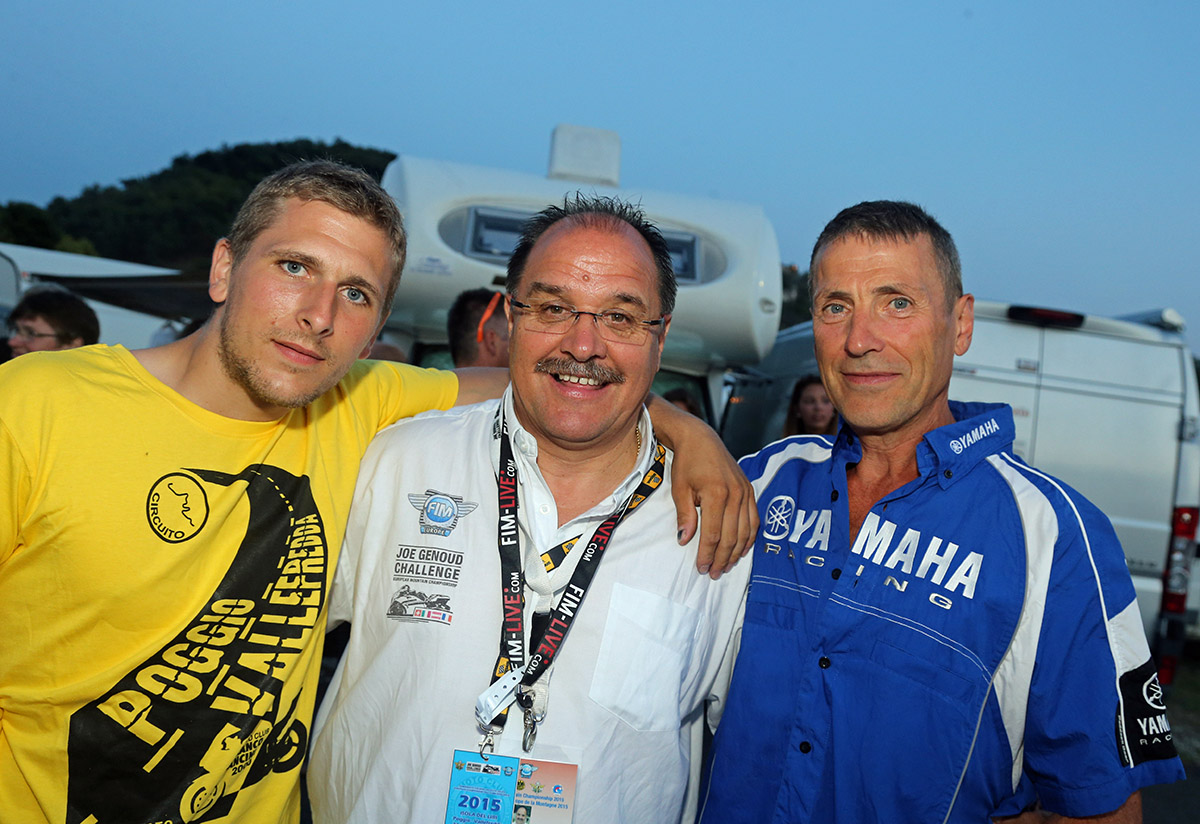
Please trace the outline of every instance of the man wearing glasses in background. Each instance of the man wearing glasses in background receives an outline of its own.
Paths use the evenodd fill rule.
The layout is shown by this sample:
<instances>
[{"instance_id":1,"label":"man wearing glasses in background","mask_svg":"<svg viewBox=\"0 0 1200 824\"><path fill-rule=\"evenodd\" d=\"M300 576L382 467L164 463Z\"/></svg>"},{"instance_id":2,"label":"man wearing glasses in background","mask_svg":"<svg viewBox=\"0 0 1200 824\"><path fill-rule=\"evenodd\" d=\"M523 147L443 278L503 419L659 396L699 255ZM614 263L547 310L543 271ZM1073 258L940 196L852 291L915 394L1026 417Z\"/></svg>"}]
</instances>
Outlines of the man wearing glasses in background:
<instances>
[{"instance_id":1,"label":"man wearing glasses in background","mask_svg":"<svg viewBox=\"0 0 1200 824\"><path fill-rule=\"evenodd\" d=\"M9 314L7 322L8 344L14 357L36 351L51 351L71 349L97 343L99 338L99 322L95 313L85 301L67 290L56 287L38 287L27 292Z\"/></svg>"},{"instance_id":2,"label":"man wearing glasses in background","mask_svg":"<svg viewBox=\"0 0 1200 824\"><path fill-rule=\"evenodd\" d=\"M498 367L508 367L508 326L504 310L501 292L483 288L465 290L457 297L448 314L447 327L450 352L456 368L481 366Z\"/></svg>"},{"instance_id":3,"label":"man wearing glasses in background","mask_svg":"<svg viewBox=\"0 0 1200 824\"><path fill-rule=\"evenodd\" d=\"M723 699L721 672L750 570L742 564L716 582L694 575L689 551L676 547L669 470L676 455L660 446L644 406L670 325L677 286L664 239L634 206L613 199L578 196L529 220L509 264L507 285L511 383L503 398L403 422L380 433L363 462L330 606L330 622L351 621L348 648L316 722L309 782L317 823L384 820L420 824L478 812L502 821L533 802L538 820L548 804L559 820L650 822L692 821L705 705Z\"/></svg>"}]
</instances>

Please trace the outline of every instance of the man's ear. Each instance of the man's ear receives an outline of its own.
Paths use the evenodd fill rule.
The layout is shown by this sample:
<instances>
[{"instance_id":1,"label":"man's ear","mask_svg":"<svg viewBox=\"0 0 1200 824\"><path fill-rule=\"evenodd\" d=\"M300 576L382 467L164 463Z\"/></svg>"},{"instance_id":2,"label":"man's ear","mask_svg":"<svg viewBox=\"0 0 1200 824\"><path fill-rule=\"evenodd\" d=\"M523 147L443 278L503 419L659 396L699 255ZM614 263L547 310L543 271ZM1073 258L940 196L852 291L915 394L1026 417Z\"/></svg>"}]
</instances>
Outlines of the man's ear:
<instances>
[{"instance_id":1,"label":"man's ear","mask_svg":"<svg viewBox=\"0 0 1200 824\"><path fill-rule=\"evenodd\" d=\"M662 353L665 340L671 324L672 315L666 315L661 329L661 333L658 336L658 347L660 358Z\"/></svg>"},{"instance_id":2,"label":"man's ear","mask_svg":"<svg viewBox=\"0 0 1200 824\"><path fill-rule=\"evenodd\" d=\"M968 293L959 298L955 310L956 333L955 344L955 354L960 356L966 353L971 343L973 335L973 309L974 299L973 295Z\"/></svg>"},{"instance_id":3,"label":"man's ear","mask_svg":"<svg viewBox=\"0 0 1200 824\"><path fill-rule=\"evenodd\" d=\"M493 357L507 352L507 338L503 338L496 329L489 325L484 327L482 345L486 348L487 354Z\"/></svg>"},{"instance_id":4,"label":"man's ear","mask_svg":"<svg viewBox=\"0 0 1200 824\"><path fill-rule=\"evenodd\" d=\"M210 269L208 290L211 299L218 304L222 304L228 296L233 267L233 257L231 248L227 238L222 238L216 244L213 251Z\"/></svg>"}]
</instances>

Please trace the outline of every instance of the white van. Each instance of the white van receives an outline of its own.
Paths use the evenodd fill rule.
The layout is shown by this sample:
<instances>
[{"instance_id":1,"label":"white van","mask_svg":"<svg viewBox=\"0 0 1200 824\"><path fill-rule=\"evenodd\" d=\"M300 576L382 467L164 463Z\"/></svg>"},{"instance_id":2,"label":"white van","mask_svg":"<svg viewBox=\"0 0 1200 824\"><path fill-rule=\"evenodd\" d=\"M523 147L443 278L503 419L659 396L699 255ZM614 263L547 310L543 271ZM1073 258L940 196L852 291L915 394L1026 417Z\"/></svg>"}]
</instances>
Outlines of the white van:
<instances>
[{"instance_id":1,"label":"white van","mask_svg":"<svg viewBox=\"0 0 1200 824\"><path fill-rule=\"evenodd\" d=\"M1200 602L1200 574L1194 576L1188 598L1190 561L1196 554L1197 509L1200 505L1200 417L1196 365L1182 336L1183 320L1173 309L1116 319L977 300L973 341L967 354L956 359L949 395L955 400L1009 403L1013 407L1016 432L1014 449L1025 461L1065 480L1101 508L1112 521L1126 553L1146 631L1156 649L1166 683L1182 642L1185 625L1196 626L1196 607ZM733 454L746 454L779 437L795 379L816 371L811 321L782 331L771 354L754 370L737 375L720 429Z\"/></svg>"}]
</instances>

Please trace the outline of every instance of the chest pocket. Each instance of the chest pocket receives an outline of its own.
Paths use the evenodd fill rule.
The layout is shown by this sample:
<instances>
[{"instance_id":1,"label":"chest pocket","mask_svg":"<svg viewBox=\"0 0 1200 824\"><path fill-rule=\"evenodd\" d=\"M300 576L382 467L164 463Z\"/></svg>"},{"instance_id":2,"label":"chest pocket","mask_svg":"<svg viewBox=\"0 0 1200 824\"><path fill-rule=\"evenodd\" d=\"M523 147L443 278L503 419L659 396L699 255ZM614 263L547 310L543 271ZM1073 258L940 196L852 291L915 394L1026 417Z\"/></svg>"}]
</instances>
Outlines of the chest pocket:
<instances>
[{"instance_id":1,"label":"chest pocket","mask_svg":"<svg viewBox=\"0 0 1200 824\"><path fill-rule=\"evenodd\" d=\"M699 618L697 611L659 596L616 583L613 588L601 646L589 693L589 698L639 731L677 730L680 722L680 705L688 661L692 660L692 648Z\"/></svg>"}]
</instances>

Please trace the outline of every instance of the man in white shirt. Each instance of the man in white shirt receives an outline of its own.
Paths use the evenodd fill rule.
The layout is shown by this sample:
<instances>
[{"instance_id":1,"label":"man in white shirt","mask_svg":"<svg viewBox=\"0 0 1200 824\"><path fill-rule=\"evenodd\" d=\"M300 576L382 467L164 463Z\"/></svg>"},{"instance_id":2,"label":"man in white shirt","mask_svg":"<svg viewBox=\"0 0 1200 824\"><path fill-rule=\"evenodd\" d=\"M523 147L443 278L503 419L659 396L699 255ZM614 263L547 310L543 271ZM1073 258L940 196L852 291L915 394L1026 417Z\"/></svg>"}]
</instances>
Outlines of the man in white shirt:
<instances>
[{"instance_id":1,"label":"man in white shirt","mask_svg":"<svg viewBox=\"0 0 1200 824\"><path fill-rule=\"evenodd\" d=\"M363 462L331 603L331 623L350 619L354 630L316 725L309 778L316 822L510 821L519 806L536 822L666 822L692 819L705 704L723 699L730 644L749 572L744 564L715 582L694 574L691 551L676 548L669 476L672 454L658 444L644 406L670 324L676 286L665 241L635 207L612 199L578 197L531 219L509 265L506 310L509 319L511 387L501 400L417 418L388 429L377 438Z\"/></svg>"}]
</instances>

